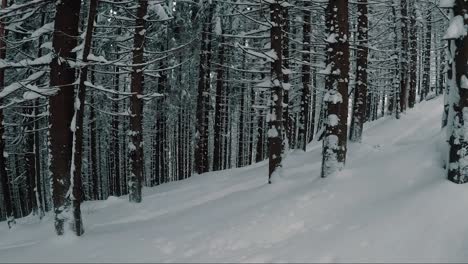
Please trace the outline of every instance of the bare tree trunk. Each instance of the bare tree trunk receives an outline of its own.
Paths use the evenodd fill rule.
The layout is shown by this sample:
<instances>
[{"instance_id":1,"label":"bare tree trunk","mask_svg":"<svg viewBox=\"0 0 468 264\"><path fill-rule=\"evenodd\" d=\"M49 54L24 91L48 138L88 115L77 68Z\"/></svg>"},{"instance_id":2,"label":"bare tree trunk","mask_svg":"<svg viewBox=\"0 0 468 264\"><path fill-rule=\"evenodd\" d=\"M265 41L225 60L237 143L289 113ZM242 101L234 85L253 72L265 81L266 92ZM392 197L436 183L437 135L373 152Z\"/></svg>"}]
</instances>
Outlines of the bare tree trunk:
<instances>
[{"instance_id":1,"label":"bare tree trunk","mask_svg":"<svg viewBox=\"0 0 468 264\"><path fill-rule=\"evenodd\" d=\"M73 143L72 122L74 114L74 94L75 70L65 60L76 60L76 53L71 51L77 46L79 20L81 0L69 0L65 1L57 2L53 40L53 48L56 55L51 62L50 85L58 90L57 93L49 98L49 113L50 170L53 188L53 196L55 215L55 227L57 235L64 235L64 224L76 215L69 215L70 207L72 201L76 201L74 185L76 183L71 172L71 162ZM73 225L82 219L75 219Z\"/></svg>"},{"instance_id":2,"label":"bare tree trunk","mask_svg":"<svg viewBox=\"0 0 468 264\"><path fill-rule=\"evenodd\" d=\"M5 138L4 117L2 108L0 108L0 177L3 195L3 199L5 204L5 209L7 217L7 223L10 229L15 223L15 220L12 201L12 198L9 185L9 179L6 167L6 158L4 154L6 145ZM4 60L6 57L6 42L5 44L6 34L5 25L3 21L4 20L0 20L0 59ZM0 87L2 91L5 86L5 71L2 67L0 70ZM7 0L2 0L1 8L4 9L7 7ZM2 101L0 98L0 103Z\"/></svg>"},{"instance_id":3,"label":"bare tree trunk","mask_svg":"<svg viewBox=\"0 0 468 264\"><path fill-rule=\"evenodd\" d=\"M75 104L75 115L74 117L76 124L74 131L74 141L73 139L74 148L72 160L73 163L71 173L74 173L73 177L74 181L73 186L73 197L72 201L74 218L75 221L74 226L75 233L79 236L83 234L84 230L81 218L80 204L83 200L82 193L82 164L83 142L83 125L85 105L86 91L85 83L87 79L88 70L87 63L91 48L94 23L97 11L98 0L91 0L89 6L89 10L87 22L86 34L84 44L82 61L86 64L81 70L78 91L78 95Z\"/></svg>"},{"instance_id":4,"label":"bare tree trunk","mask_svg":"<svg viewBox=\"0 0 468 264\"><path fill-rule=\"evenodd\" d=\"M143 171L144 162L143 161L143 128L142 124L143 118L143 101L141 97L143 95L144 77L144 69L142 64L144 61L144 51L146 24L146 19L148 4L148 0L139 0L136 16L136 21L134 37L133 60L132 62L133 66L131 74L131 91L132 93L130 105L130 133L129 131L130 141L129 147L130 157L129 161L130 169L130 176L128 180L129 192L129 201L135 203L140 203L142 200L141 191L142 187Z\"/></svg>"},{"instance_id":5,"label":"bare tree trunk","mask_svg":"<svg viewBox=\"0 0 468 264\"><path fill-rule=\"evenodd\" d=\"M302 83L301 108L300 118L299 125L299 147L305 152L308 143L309 117L310 112L311 96L311 87L310 83L311 75L311 66L310 68L311 58L310 54L311 52L311 20L310 1L304 2L303 21L303 50L302 59L303 63L302 68Z\"/></svg>"},{"instance_id":6,"label":"bare tree trunk","mask_svg":"<svg viewBox=\"0 0 468 264\"><path fill-rule=\"evenodd\" d=\"M427 96L429 92L430 88L430 68L431 54L432 32L432 13L431 9L428 9L428 13L426 15L426 32L424 41L424 43L425 41L423 55L424 53L423 64L423 72L422 89L421 94L420 101L423 101Z\"/></svg>"},{"instance_id":7,"label":"bare tree trunk","mask_svg":"<svg viewBox=\"0 0 468 264\"><path fill-rule=\"evenodd\" d=\"M357 61L356 65L357 69L356 78L356 84L354 98L353 113L351 121L350 135L349 140L355 142L361 142L364 122L365 122L365 118L367 90L367 73L368 63L367 59L368 55L368 10L367 6L368 4L367 0L358 0L358 29L357 36L358 40L357 49Z\"/></svg>"},{"instance_id":8,"label":"bare tree trunk","mask_svg":"<svg viewBox=\"0 0 468 264\"><path fill-rule=\"evenodd\" d=\"M271 47L276 56L271 64L271 78L272 86L270 102L270 111L268 123L269 128L268 133L269 157L269 181L270 185L281 173L284 148L283 136L284 131L283 108L283 89L282 56L282 31L281 31L283 8L280 1L276 0L270 4L271 16L271 21L272 25L271 30Z\"/></svg>"},{"instance_id":9,"label":"bare tree trunk","mask_svg":"<svg viewBox=\"0 0 468 264\"><path fill-rule=\"evenodd\" d=\"M282 7L282 17L281 21L282 39L282 66L284 70L282 75L283 83L283 99L284 105L283 110L283 114L285 138L284 143L285 144L284 149L289 149L292 142L293 129L290 114L290 100L289 91L291 86L289 78L289 59L290 54L289 49L289 38L288 34L289 30L289 12L287 7Z\"/></svg>"},{"instance_id":10,"label":"bare tree trunk","mask_svg":"<svg viewBox=\"0 0 468 264\"><path fill-rule=\"evenodd\" d=\"M330 0L329 4L330 20L328 47L330 51L330 63L327 67L332 71L326 77L330 79L331 85L327 87L328 91L324 98L327 103L328 117L323 145L322 177L327 177L343 168L346 160L347 142L348 95L349 65L349 49L348 0Z\"/></svg>"},{"instance_id":11,"label":"bare tree trunk","mask_svg":"<svg viewBox=\"0 0 468 264\"><path fill-rule=\"evenodd\" d=\"M222 105L224 102L224 74L225 52L225 37L221 34L219 41L218 52L218 61L219 65L217 69L216 84L216 97L215 108L214 141L213 166L213 170L217 171L222 169L223 153L222 149L223 143L224 134L223 125L223 110L226 108Z\"/></svg>"},{"instance_id":12,"label":"bare tree trunk","mask_svg":"<svg viewBox=\"0 0 468 264\"><path fill-rule=\"evenodd\" d=\"M212 56L211 52L212 28L212 22L214 10L214 4L209 1L207 15L204 19L201 41L201 46L199 66L197 106L196 136L195 161L195 169L198 174L201 174L209 171L208 144L208 137L209 131L208 127L209 119L210 85L211 58Z\"/></svg>"},{"instance_id":13,"label":"bare tree trunk","mask_svg":"<svg viewBox=\"0 0 468 264\"><path fill-rule=\"evenodd\" d=\"M399 101L400 111L405 113L407 102L407 97L408 75L408 20L409 22L408 15L408 7L407 0L401 0L400 4L401 12L401 41L400 66L400 82Z\"/></svg>"},{"instance_id":14,"label":"bare tree trunk","mask_svg":"<svg viewBox=\"0 0 468 264\"><path fill-rule=\"evenodd\" d=\"M416 94L417 72L418 67L417 62L418 51L417 44L418 44L417 39L416 10L414 1L410 1L410 13L411 11L409 22L410 32L409 41L410 39L409 60L408 64L409 68L409 89L408 104L409 108L413 108L415 104L416 100ZM428 61L430 71L430 50L428 55L429 63ZM431 77L427 76L428 85L430 85L430 78ZM430 48L430 41L429 43L429 50Z\"/></svg>"}]
</instances>

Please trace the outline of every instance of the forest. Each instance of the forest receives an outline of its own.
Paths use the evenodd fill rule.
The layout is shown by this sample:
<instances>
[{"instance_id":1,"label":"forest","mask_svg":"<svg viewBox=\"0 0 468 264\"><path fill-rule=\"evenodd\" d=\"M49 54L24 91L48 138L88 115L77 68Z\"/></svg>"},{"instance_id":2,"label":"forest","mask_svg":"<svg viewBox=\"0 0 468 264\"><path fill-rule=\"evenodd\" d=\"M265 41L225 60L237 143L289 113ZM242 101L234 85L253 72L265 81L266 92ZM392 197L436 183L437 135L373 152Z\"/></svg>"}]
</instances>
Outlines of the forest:
<instances>
[{"instance_id":1,"label":"forest","mask_svg":"<svg viewBox=\"0 0 468 264\"><path fill-rule=\"evenodd\" d=\"M190 187L194 175L221 173L266 162L267 168L262 176L267 189L281 184L290 169L283 164L289 155L308 151L315 142L320 148L320 169L313 172L325 182L346 170L350 146L367 144L365 130L370 123L395 119L396 124L427 103L441 102L441 115L436 125L442 132L441 177L456 184L468 183L468 93L468 0L129 0L0 0L0 154L0 225L8 226L13 233L22 228L21 219L33 218L48 222L58 236L68 233L86 237L87 225L83 218L82 204L122 197L130 204L145 203L145 190L159 190L177 182ZM409 124L388 138L397 138L410 129Z\"/></svg>"}]
</instances>

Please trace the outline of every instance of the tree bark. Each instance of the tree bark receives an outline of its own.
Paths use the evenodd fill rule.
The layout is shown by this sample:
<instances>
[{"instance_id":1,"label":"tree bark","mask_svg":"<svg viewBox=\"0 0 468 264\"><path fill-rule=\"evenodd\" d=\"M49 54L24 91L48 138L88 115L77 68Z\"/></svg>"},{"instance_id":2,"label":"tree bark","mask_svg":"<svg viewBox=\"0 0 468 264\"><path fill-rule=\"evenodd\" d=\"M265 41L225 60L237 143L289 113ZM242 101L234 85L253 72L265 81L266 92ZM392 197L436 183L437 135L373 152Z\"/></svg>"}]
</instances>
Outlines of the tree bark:
<instances>
[{"instance_id":1,"label":"tree bark","mask_svg":"<svg viewBox=\"0 0 468 264\"><path fill-rule=\"evenodd\" d=\"M405 112L407 103L407 97L408 75L408 20L409 22L408 15L408 7L407 0L401 0L400 4L401 14L401 21L400 19L401 27L401 42L400 65L400 81L399 102L400 112Z\"/></svg>"},{"instance_id":2,"label":"tree bark","mask_svg":"<svg viewBox=\"0 0 468 264\"><path fill-rule=\"evenodd\" d=\"M303 46L302 63L303 61L302 70L302 84L301 105L301 109L299 125L299 147L304 151L306 151L307 144L309 143L308 139L309 121L311 98L311 84L310 86L311 72L310 74L311 69L310 65L311 61L311 20L310 1L304 2L303 21Z\"/></svg>"},{"instance_id":3,"label":"tree bark","mask_svg":"<svg viewBox=\"0 0 468 264\"><path fill-rule=\"evenodd\" d=\"M280 1L276 0L270 3L271 19L271 47L276 55L271 64L271 80L272 86L270 102L270 111L268 121L268 126L269 166L269 178L268 182L271 184L274 180L277 177L281 174L283 154L285 145L283 141L284 134L283 105L283 90L284 88L282 66L283 66L282 59L282 33L281 26L283 21L282 12L283 8Z\"/></svg>"},{"instance_id":4,"label":"tree bark","mask_svg":"<svg viewBox=\"0 0 468 264\"><path fill-rule=\"evenodd\" d=\"M213 166L213 170L217 171L222 169L223 154L223 150L222 150L224 134L223 125L223 112L224 108L222 104L224 103L224 73L225 53L225 49L224 45L225 37L221 34L219 41L218 48L218 61L219 65L217 69L216 78L216 97L215 108L214 141Z\"/></svg>"},{"instance_id":5,"label":"tree bark","mask_svg":"<svg viewBox=\"0 0 468 264\"><path fill-rule=\"evenodd\" d=\"M75 116L74 116L76 124L74 134L74 148L72 160L73 163L71 172L73 174L73 195L72 204L75 223L74 224L74 229L77 236L83 235L84 231L83 224L81 220L81 214L80 205L83 199L82 194L82 166L83 144L83 126L85 105L86 91L85 83L87 79L88 67L86 64L88 61L88 55L90 54L92 43L92 38L94 27L94 23L97 11L98 0L91 0L89 4L89 9L83 52L83 56L82 60L85 65L81 70L78 91L78 95L75 101Z\"/></svg>"},{"instance_id":6,"label":"tree bark","mask_svg":"<svg viewBox=\"0 0 468 264\"><path fill-rule=\"evenodd\" d=\"M5 209L7 217L7 223L10 229L15 223L15 220L13 208L12 198L9 184L10 185L8 173L6 167L6 157L7 155L5 149L6 146L5 137L4 116L2 107L0 109L0 177L3 195L3 199L5 204ZM6 42L5 44L6 34L5 25L3 21L4 20L0 20L0 59L4 60L6 57ZM2 91L5 86L5 71L2 67L0 70L0 87ZM4 9L7 7L7 0L2 0L1 4L1 8ZM2 101L0 98L0 105Z\"/></svg>"},{"instance_id":7,"label":"tree bark","mask_svg":"<svg viewBox=\"0 0 468 264\"><path fill-rule=\"evenodd\" d=\"M201 174L209 171L209 160L208 141L209 131L208 127L209 119L210 85L211 58L212 56L211 52L212 32L213 31L212 22L214 10L214 4L209 1L207 15L204 19L202 31L199 67L197 104L196 117L196 130L195 165L195 169L198 174Z\"/></svg>"},{"instance_id":8,"label":"tree bark","mask_svg":"<svg viewBox=\"0 0 468 264\"><path fill-rule=\"evenodd\" d=\"M129 161L130 169L130 175L128 180L129 194L129 202L138 203L142 202L141 188L142 190L143 168L144 164L143 159L143 128L142 124L143 118L143 101L140 97L143 95L144 77L144 69L142 65L144 61L144 48L146 32L146 18L148 6L148 0L139 0L136 16L136 21L134 37L133 58L132 62L133 66L131 74L131 90L132 94L130 104L130 133L129 131L130 141L129 147L130 157Z\"/></svg>"},{"instance_id":9,"label":"tree bark","mask_svg":"<svg viewBox=\"0 0 468 264\"><path fill-rule=\"evenodd\" d=\"M423 101L427 96L430 90L430 73L431 54L432 32L432 13L431 9L428 9L428 13L426 15L426 32L424 42L424 49L423 53L424 55L423 68L423 72L422 89L421 94L420 101Z\"/></svg>"},{"instance_id":10,"label":"tree bark","mask_svg":"<svg viewBox=\"0 0 468 264\"><path fill-rule=\"evenodd\" d=\"M74 94L75 70L69 64L62 60L74 61L76 58L76 53L71 51L77 46L79 19L81 4L80 0L57 1L53 41L53 48L56 55L52 60L50 67L50 85L58 90L57 93L49 98L49 116L50 170L53 188L53 196L55 216L55 228L57 235L64 235L64 224L74 218L74 215L69 215L72 201L76 201L74 189L75 180L71 171L71 162L73 143L72 121L74 114ZM81 221L75 218L75 221Z\"/></svg>"},{"instance_id":11,"label":"tree bark","mask_svg":"<svg viewBox=\"0 0 468 264\"><path fill-rule=\"evenodd\" d=\"M367 85L368 51L368 10L367 6L368 4L367 0L358 0L358 28L357 35L358 41L356 54L357 60L356 65L357 69L356 78L356 84L354 98L353 113L351 121L350 134L349 141L357 142L361 142L362 139L363 125L365 121L365 113L366 109Z\"/></svg>"},{"instance_id":12,"label":"tree bark","mask_svg":"<svg viewBox=\"0 0 468 264\"><path fill-rule=\"evenodd\" d=\"M455 183L459 184L468 182L468 170L467 166L468 158L466 154L468 149L468 140L464 137L468 133L465 122L468 118L468 36L465 34L449 40L450 53L453 59L452 72L452 84L450 93L455 93L455 96L450 96L452 100L451 105L452 109L449 115L451 128L448 132L449 138L449 157L447 169L447 175L449 180ZM468 1L464 0L456 0L453 9L453 17L450 23L455 23L456 19L462 20L465 28L468 26Z\"/></svg>"},{"instance_id":13,"label":"tree bark","mask_svg":"<svg viewBox=\"0 0 468 264\"><path fill-rule=\"evenodd\" d=\"M327 76L331 85L327 87L328 91L324 99L327 103L328 119L326 123L325 134L323 141L323 146L322 177L327 177L343 168L346 160L347 144L348 95L349 69L349 49L348 0L329 0L330 21L328 44L328 50L330 50L330 63L326 68L330 68L330 72Z\"/></svg>"}]
</instances>

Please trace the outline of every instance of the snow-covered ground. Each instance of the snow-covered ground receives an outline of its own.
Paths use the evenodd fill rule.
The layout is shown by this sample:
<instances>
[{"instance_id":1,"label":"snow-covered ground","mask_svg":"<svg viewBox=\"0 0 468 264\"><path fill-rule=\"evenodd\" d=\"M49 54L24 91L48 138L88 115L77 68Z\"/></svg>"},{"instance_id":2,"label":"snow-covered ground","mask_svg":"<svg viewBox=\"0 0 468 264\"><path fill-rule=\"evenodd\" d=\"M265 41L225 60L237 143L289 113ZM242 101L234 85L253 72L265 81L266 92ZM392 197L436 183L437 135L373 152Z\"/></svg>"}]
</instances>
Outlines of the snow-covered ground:
<instances>
[{"instance_id":1,"label":"snow-covered ground","mask_svg":"<svg viewBox=\"0 0 468 264\"><path fill-rule=\"evenodd\" d=\"M438 98L418 105L399 120L385 118L367 125L362 144L350 144L346 169L333 177L323 179L319 178L321 143L312 143L307 153L298 151L290 154L286 160L283 177L273 185L267 185L267 162L244 168L199 175L185 181L168 184L152 189L145 189L144 203L137 205L129 204L126 197L118 198L112 197L105 201L84 203L83 209L86 234L79 238L68 236L59 239L54 235L52 219L50 215L41 222L32 218L20 221L14 230L9 231L5 223L0 223L0 262L271 262L468 262L468 186L453 184L446 180L441 165L440 141L442 136L440 131L442 99Z\"/></svg>"}]
</instances>

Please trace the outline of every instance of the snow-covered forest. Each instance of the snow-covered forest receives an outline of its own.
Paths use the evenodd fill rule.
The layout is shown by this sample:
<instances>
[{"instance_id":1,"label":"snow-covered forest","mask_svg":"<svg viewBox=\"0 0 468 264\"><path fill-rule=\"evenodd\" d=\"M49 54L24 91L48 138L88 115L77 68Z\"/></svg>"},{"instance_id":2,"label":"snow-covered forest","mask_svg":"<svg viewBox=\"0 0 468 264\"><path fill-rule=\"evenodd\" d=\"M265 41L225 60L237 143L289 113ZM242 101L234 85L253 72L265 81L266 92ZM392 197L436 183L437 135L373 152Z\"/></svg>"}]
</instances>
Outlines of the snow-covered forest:
<instances>
[{"instance_id":1,"label":"snow-covered forest","mask_svg":"<svg viewBox=\"0 0 468 264\"><path fill-rule=\"evenodd\" d=\"M0 213L0 262L350 262L467 261L468 211L468 189L462 184L468 182L468 0L50 0L0 0Z\"/></svg>"}]
</instances>

